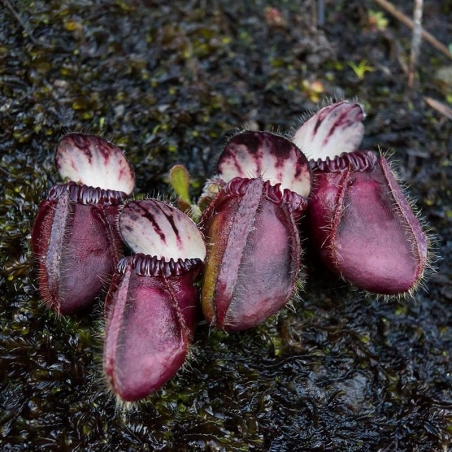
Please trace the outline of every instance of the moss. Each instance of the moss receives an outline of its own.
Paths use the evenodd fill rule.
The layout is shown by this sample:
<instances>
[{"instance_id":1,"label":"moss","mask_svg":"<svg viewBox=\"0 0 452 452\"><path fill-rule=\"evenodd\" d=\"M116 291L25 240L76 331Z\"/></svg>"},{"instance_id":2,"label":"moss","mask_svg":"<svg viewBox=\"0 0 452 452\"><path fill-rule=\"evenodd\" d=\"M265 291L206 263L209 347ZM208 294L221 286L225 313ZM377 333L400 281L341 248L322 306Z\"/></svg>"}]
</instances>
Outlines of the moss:
<instances>
[{"instance_id":1,"label":"moss","mask_svg":"<svg viewBox=\"0 0 452 452\"><path fill-rule=\"evenodd\" d=\"M451 254L450 185L452 168L449 164L451 125L424 106L422 95L429 92L428 66L433 50L425 48L422 56L418 91L409 93L397 60L391 55L387 34L365 31L360 24L361 2L343 2L327 10L327 29L314 31L309 7L285 1L280 6L284 20L282 27L265 21L265 8L270 2L213 2L207 10L202 2L94 1L3 2L15 10L20 22L8 6L0 11L0 107L2 119L0 134L0 407L0 439L4 451L204 450L225 451L265 450L404 451L444 450L450 442L452 373ZM51 156L60 137L67 131L86 131L108 136L125 149L137 172L137 196L161 194L169 197L168 170L176 163L184 164L194 177L191 196L199 195L204 178L211 175L225 136L246 123L261 129L289 129L305 111L314 106L303 87L303 80L322 82L325 96L357 96L369 106L364 147L395 149L402 180L410 185L434 233L443 259L437 263L439 272L426 283L430 291L419 291L412 300L386 302L353 290L328 274L308 251L305 257L309 277L300 301L252 331L227 335L200 323L188 364L160 391L128 411L120 408L108 393L101 372L102 328L101 300L86 314L62 319L45 308L36 289L36 275L29 246L29 235L38 204L57 179ZM376 69L357 85L346 63L366 59ZM444 16L432 12L426 27L443 30L443 42L452 41ZM408 41L409 33L392 21L388 26Z\"/></svg>"}]
</instances>

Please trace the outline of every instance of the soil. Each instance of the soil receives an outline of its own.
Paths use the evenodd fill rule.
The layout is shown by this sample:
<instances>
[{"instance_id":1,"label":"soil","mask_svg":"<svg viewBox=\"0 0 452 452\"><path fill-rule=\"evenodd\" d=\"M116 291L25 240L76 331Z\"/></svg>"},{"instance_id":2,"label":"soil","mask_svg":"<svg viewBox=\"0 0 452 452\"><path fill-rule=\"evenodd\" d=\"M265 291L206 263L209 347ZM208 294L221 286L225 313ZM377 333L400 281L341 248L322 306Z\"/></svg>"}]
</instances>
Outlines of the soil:
<instances>
[{"instance_id":1,"label":"soil","mask_svg":"<svg viewBox=\"0 0 452 452\"><path fill-rule=\"evenodd\" d=\"M318 25L315 2L253 0L244 2L198 0L167 2L148 0L2 0L0 11L0 295L0 446L1 451L346 451L452 451L452 163L452 120L426 102L426 96L451 107L450 59L424 41L421 47L414 86L409 88L405 71L410 55L411 31L371 1L325 1L324 26ZM302 293L289 307L253 330L226 334L200 322L188 362L175 378L143 402L132 406L120 406L108 390L102 374L102 296L86 313L62 317L49 310L40 299L29 237L38 206L58 179L52 157L59 139L70 130L105 135L126 151L137 175L136 196L174 197L167 180L169 168L179 162L191 173L191 197L198 199L205 179L213 174L217 157L231 133L244 127L289 133L308 112L329 98L359 99L367 111L363 149L390 151L400 179L417 205L434 240L435 261L421 288L411 297L386 299L357 290L324 269L309 249L309 237L304 239L305 282ZM452 44L452 1L425 0L423 26L448 47ZM412 2L397 0L392 3L411 17Z\"/></svg>"}]
</instances>

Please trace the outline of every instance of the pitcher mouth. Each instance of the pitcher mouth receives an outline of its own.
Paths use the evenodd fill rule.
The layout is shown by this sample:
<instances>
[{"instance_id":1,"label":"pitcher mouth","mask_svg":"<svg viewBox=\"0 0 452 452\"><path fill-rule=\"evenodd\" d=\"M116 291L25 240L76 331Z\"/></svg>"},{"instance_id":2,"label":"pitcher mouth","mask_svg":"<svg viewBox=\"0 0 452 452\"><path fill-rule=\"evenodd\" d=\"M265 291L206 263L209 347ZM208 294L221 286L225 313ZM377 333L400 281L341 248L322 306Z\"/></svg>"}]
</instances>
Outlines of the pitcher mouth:
<instances>
[{"instance_id":1,"label":"pitcher mouth","mask_svg":"<svg viewBox=\"0 0 452 452\"><path fill-rule=\"evenodd\" d=\"M177 276L190 271L200 271L203 265L203 261L198 258L176 259L171 258L168 260L155 256L147 255L142 253L138 253L131 256L126 256L120 260L117 266L117 270L119 274L124 274L124 273L129 264L138 276L159 276L163 275L167 277L172 276Z\"/></svg>"},{"instance_id":2,"label":"pitcher mouth","mask_svg":"<svg viewBox=\"0 0 452 452\"><path fill-rule=\"evenodd\" d=\"M52 187L49 192L48 197L49 200L57 200L64 192L68 191L71 200L80 204L89 205L95 205L99 204L110 205L119 205L126 199L128 195L121 191L112 190L84 185L80 185L72 181L65 184L58 184Z\"/></svg>"},{"instance_id":3,"label":"pitcher mouth","mask_svg":"<svg viewBox=\"0 0 452 452\"><path fill-rule=\"evenodd\" d=\"M341 172L348 168L352 170L361 172L366 171L371 171L377 163L377 156L373 151L367 150L358 150L360 151L349 152L345 152L340 155L333 158L328 157L324 160L320 158L316 160L310 160L311 169L315 172L328 172L332 173L337 172Z\"/></svg>"}]
</instances>

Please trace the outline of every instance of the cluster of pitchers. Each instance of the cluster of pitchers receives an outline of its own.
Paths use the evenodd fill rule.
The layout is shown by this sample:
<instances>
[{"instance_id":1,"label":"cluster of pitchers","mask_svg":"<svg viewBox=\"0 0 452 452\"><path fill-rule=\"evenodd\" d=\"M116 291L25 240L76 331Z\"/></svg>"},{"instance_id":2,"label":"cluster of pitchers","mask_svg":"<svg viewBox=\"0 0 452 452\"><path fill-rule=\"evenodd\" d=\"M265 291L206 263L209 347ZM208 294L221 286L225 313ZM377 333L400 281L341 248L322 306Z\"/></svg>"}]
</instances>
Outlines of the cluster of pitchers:
<instances>
[{"instance_id":1,"label":"cluster of pitchers","mask_svg":"<svg viewBox=\"0 0 452 452\"><path fill-rule=\"evenodd\" d=\"M109 287L105 301L104 371L110 387L120 400L130 402L142 399L160 388L175 375L184 362L201 314L214 327L230 331L252 328L283 308L301 283L302 252L300 236L307 237L325 264L334 272L355 286L377 294L392 295L412 293L419 285L429 261L429 240L412 204L404 195L385 157L370 150L359 150L364 131L362 106L355 102L341 101L324 107L305 121L292 137L261 131L242 131L230 139L219 157L216 174L206 184L195 210L201 213L197 223L176 206L155 199L133 200L131 195L135 187L134 172L122 151L100 136L72 133L60 140L55 156L56 167L65 183L55 185L39 207L32 233L32 249L37 261L40 294L48 306L64 315L82 310L95 301L105 286ZM304 215L307 227L301 230L299 221Z\"/></svg>"}]
</instances>

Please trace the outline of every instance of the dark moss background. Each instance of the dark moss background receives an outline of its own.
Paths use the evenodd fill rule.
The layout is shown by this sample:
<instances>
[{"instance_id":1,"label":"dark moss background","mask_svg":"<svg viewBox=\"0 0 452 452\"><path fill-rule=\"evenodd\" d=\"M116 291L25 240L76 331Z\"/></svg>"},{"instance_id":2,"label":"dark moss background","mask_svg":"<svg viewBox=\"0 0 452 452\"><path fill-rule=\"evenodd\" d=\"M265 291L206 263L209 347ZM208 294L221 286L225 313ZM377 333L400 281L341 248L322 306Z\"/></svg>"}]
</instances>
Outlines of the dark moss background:
<instances>
[{"instance_id":1,"label":"dark moss background","mask_svg":"<svg viewBox=\"0 0 452 452\"><path fill-rule=\"evenodd\" d=\"M401 64L409 55L411 31L386 14L387 26L369 26L369 16L380 9L371 1L326 1L325 27L316 29L311 2L280 1L278 18L268 12L269 1L213 1L1 0L0 5L0 417L0 450L5 451L189 451L449 451L452 432L452 159L451 122L423 102L425 94L444 103L452 102L450 80L436 76L438 70L452 63L425 42L422 47L416 87L409 91ZM402 182L407 183L437 241L437 271L411 299L386 301L354 290L328 273L307 253L308 279L300 301L254 330L228 335L199 326L191 357L186 367L165 388L131 411L122 411L107 392L101 374L101 302L85 315L60 319L40 302L29 246L29 234L38 205L57 178L51 157L58 141L67 130L103 134L123 147L136 169L138 194L170 194L165 178L172 163L185 163L193 176L193 197L198 196L203 179L210 174L228 133L246 123L255 128L288 131L316 101L316 81L325 88L320 97L358 98L367 108L365 148L393 150ZM452 1L425 0L424 23L445 45L452 43ZM348 64L366 65L374 69L359 76ZM393 2L411 16L412 3L398 0Z\"/></svg>"}]
</instances>

